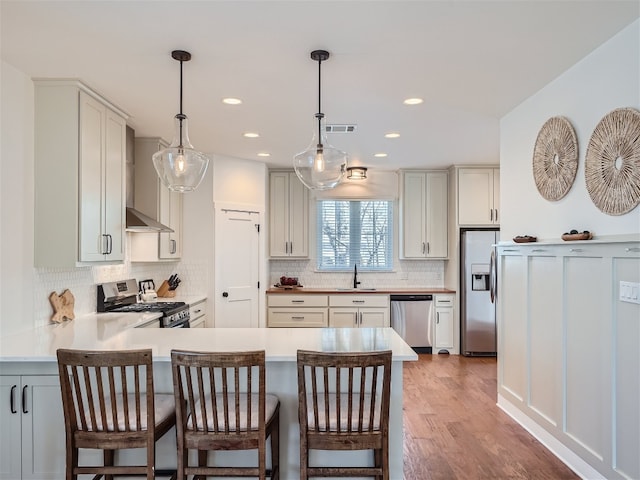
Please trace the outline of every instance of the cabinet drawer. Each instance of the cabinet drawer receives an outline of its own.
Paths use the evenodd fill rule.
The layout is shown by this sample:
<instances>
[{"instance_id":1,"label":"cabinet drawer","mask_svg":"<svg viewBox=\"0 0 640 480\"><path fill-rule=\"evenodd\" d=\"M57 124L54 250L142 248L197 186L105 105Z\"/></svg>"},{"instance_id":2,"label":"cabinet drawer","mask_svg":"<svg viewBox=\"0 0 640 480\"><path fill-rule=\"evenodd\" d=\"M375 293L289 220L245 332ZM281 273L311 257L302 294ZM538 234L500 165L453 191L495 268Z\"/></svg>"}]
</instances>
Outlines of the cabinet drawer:
<instances>
[{"instance_id":1,"label":"cabinet drawer","mask_svg":"<svg viewBox=\"0 0 640 480\"><path fill-rule=\"evenodd\" d=\"M327 308L306 308L299 311L294 311L290 309L276 308L268 308L268 327L325 327L328 325L327 316Z\"/></svg>"},{"instance_id":2,"label":"cabinet drawer","mask_svg":"<svg viewBox=\"0 0 640 480\"><path fill-rule=\"evenodd\" d=\"M204 315L205 315L206 311L206 302L202 301L194 304L190 304L189 308L189 312L191 321L192 321Z\"/></svg>"},{"instance_id":3,"label":"cabinet drawer","mask_svg":"<svg viewBox=\"0 0 640 480\"><path fill-rule=\"evenodd\" d=\"M435 296L435 306L441 308L453 307L454 305L454 296L446 295L444 296Z\"/></svg>"},{"instance_id":4,"label":"cabinet drawer","mask_svg":"<svg viewBox=\"0 0 640 480\"><path fill-rule=\"evenodd\" d=\"M273 295L268 295L268 307L281 307L285 306L292 307L324 307L328 306L328 297L325 295L316 295L308 294L296 295L277 294Z\"/></svg>"},{"instance_id":5,"label":"cabinet drawer","mask_svg":"<svg viewBox=\"0 0 640 480\"><path fill-rule=\"evenodd\" d=\"M333 295L329 296L329 305L332 307L382 307L389 308L389 299L388 295L362 294L364 295Z\"/></svg>"}]
</instances>

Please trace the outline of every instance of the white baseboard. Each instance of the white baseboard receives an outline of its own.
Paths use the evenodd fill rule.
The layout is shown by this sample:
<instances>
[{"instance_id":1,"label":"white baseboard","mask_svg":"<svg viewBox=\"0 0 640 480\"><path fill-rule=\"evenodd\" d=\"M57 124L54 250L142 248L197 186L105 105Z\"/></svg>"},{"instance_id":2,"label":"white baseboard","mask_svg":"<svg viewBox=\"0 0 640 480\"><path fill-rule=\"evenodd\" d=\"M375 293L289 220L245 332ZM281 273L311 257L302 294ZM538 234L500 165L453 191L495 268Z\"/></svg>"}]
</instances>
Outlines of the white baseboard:
<instances>
[{"instance_id":1,"label":"white baseboard","mask_svg":"<svg viewBox=\"0 0 640 480\"><path fill-rule=\"evenodd\" d=\"M498 394L498 399L497 406L513 419L545 446L550 451L578 475L583 479L587 480L606 480L605 476L596 470L570 449L538 424L500 394Z\"/></svg>"}]
</instances>

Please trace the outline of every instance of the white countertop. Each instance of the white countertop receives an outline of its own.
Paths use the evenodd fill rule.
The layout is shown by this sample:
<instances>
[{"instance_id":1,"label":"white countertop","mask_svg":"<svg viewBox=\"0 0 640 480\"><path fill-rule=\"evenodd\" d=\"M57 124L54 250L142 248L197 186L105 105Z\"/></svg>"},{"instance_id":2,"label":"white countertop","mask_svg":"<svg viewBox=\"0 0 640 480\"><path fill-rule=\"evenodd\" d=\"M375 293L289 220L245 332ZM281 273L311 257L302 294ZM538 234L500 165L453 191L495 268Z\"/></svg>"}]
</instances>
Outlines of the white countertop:
<instances>
[{"instance_id":1,"label":"white countertop","mask_svg":"<svg viewBox=\"0 0 640 480\"><path fill-rule=\"evenodd\" d=\"M60 324L46 326L2 337L0 341L0 362L43 362L56 361L56 349L61 348L96 350L107 350L151 348L155 359L161 361L169 361L172 348L199 351L232 351L265 350L267 361L295 361L298 349L321 351L339 351L348 352L392 349L394 361L408 361L417 360L417 355L392 328L231 328L169 329L134 328L159 317L159 313L107 313L86 315Z\"/></svg>"}]
</instances>

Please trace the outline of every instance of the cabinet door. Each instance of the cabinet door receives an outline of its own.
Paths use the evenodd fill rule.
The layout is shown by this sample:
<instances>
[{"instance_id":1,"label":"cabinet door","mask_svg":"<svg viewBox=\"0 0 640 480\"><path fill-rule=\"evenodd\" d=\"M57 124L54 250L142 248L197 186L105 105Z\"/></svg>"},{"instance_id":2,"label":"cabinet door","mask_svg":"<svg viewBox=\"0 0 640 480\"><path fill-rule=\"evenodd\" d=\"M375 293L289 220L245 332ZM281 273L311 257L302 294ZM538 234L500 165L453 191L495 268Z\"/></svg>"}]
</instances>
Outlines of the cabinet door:
<instances>
[{"instance_id":1,"label":"cabinet door","mask_svg":"<svg viewBox=\"0 0 640 480\"><path fill-rule=\"evenodd\" d=\"M454 348L454 329L453 308L436 308L435 335L435 348Z\"/></svg>"},{"instance_id":2,"label":"cabinet door","mask_svg":"<svg viewBox=\"0 0 640 480\"><path fill-rule=\"evenodd\" d=\"M289 225L289 252L290 256L301 257L307 257L309 241L308 234L308 189L304 186L295 173L289 173Z\"/></svg>"},{"instance_id":3,"label":"cabinet door","mask_svg":"<svg viewBox=\"0 0 640 480\"><path fill-rule=\"evenodd\" d=\"M359 310L355 308L329 308L329 327L339 327L358 328Z\"/></svg>"},{"instance_id":4,"label":"cabinet door","mask_svg":"<svg viewBox=\"0 0 640 480\"><path fill-rule=\"evenodd\" d=\"M159 258L164 259L177 259L181 257L182 251L182 224L183 194L171 191L160 183L159 188L159 222L168 226L174 230L174 232L161 232L159 235Z\"/></svg>"},{"instance_id":5,"label":"cabinet door","mask_svg":"<svg viewBox=\"0 0 640 480\"><path fill-rule=\"evenodd\" d=\"M424 258L426 254L425 225L426 209L427 208L425 195L426 187L426 178L424 173L412 172L405 172L404 177L402 228L403 238L402 242L403 252L402 254L404 258Z\"/></svg>"},{"instance_id":6,"label":"cabinet door","mask_svg":"<svg viewBox=\"0 0 640 480\"><path fill-rule=\"evenodd\" d=\"M122 117L107 109L105 120L105 138L104 199L103 203L105 223L104 232L108 237L108 249L107 260L124 260L125 243L124 239L126 223L125 216L125 182L124 175L126 148L126 122Z\"/></svg>"},{"instance_id":7,"label":"cabinet door","mask_svg":"<svg viewBox=\"0 0 640 480\"><path fill-rule=\"evenodd\" d=\"M448 254L448 174L445 172L434 172L432 173L427 173L426 182L426 238L427 242L426 257L431 258L447 258Z\"/></svg>"},{"instance_id":8,"label":"cabinet door","mask_svg":"<svg viewBox=\"0 0 640 480\"><path fill-rule=\"evenodd\" d=\"M106 108L96 100L83 92L80 92L80 145L79 174L80 180L79 203L79 260L88 262L95 261L103 261L108 248L109 239L103 229L103 189L102 185L104 173L103 169L105 120Z\"/></svg>"},{"instance_id":9,"label":"cabinet door","mask_svg":"<svg viewBox=\"0 0 640 480\"><path fill-rule=\"evenodd\" d=\"M359 309L360 321L360 327L390 327L389 313L389 309Z\"/></svg>"},{"instance_id":10,"label":"cabinet door","mask_svg":"<svg viewBox=\"0 0 640 480\"><path fill-rule=\"evenodd\" d=\"M43 480L56 480L64 477L65 467L65 431L64 418L59 381L59 377L55 375L43 375L41 376L22 376L23 390L26 396L25 405L27 413L22 412L22 479ZM81 460L86 458L81 455Z\"/></svg>"},{"instance_id":11,"label":"cabinet door","mask_svg":"<svg viewBox=\"0 0 640 480\"><path fill-rule=\"evenodd\" d=\"M19 376L0 376L0 479L13 480L21 478L21 446L20 442L21 434L21 388Z\"/></svg>"},{"instance_id":12,"label":"cabinet door","mask_svg":"<svg viewBox=\"0 0 640 480\"><path fill-rule=\"evenodd\" d=\"M270 220L269 236L270 257L287 257L289 252L289 173L285 172L272 172L270 175L270 194L269 210Z\"/></svg>"},{"instance_id":13,"label":"cabinet door","mask_svg":"<svg viewBox=\"0 0 640 480\"><path fill-rule=\"evenodd\" d=\"M490 168L483 169L477 168L471 169L460 169L458 173L458 221L459 225L493 225L493 187L494 169Z\"/></svg>"}]
</instances>

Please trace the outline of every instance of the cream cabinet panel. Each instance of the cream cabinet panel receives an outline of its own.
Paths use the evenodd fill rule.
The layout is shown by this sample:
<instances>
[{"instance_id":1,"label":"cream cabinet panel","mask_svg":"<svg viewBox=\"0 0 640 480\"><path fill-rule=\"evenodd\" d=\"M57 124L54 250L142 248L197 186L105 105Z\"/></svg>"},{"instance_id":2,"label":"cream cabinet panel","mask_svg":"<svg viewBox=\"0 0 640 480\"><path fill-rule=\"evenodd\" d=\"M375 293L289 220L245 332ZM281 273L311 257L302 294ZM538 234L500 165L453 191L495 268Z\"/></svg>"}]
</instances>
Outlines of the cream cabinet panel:
<instances>
[{"instance_id":1,"label":"cream cabinet panel","mask_svg":"<svg viewBox=\"0 0 640 480\"><path fill-rule=\"evenodd\" d=\"M389 295L371 294L353 295L347 294L329 295L329 326L334 327L348 327L352 328L367 327L386 327L390 326L389 302Z\"/></svg>"},{"instance_id":2,"label":"cream cabinet panel","mask_svg":"<svg viewBox=\"0 0 640 480\"><path fill-rule=\"evenodd\" d=\"M366 307L376 307L389 308L389 296L384 294L363 294L359 295L343 294L338 295L329 295L329 307L355 307L359 308Z\"/></svg>"},{"instance_id":3,"label":"cream cabinet panel","mask_svg":"<svg viewBox=\"0 0 640 480\"><path fill-rule=\"evenodd\" d=\"M448 254L448 173L436 171L432 172L424 172L408 171L403 173L402 207L401 212L402 258L447 258Z\"/></svg>"},{"instance_id":4,"label":"cream cabinet panel","mask_svg":"<svg viewBox=\"0 0 640 480\"><path fill-rule=\"evenodd\" d=\"M499 225L499 168L463 168L458 171L458 225L463 226L486 226Z\"/></svg>"},{"instance_id":5,"label":"cream cabinet panel","mask_svg":"<svg viewBox=\"0 0 640 480\"><path fill-rule=\"evenodd\" d=\"M360 320L359 309L355 308L332 308L329 312L329 327L348 328L358 328L360 325Z\"/></svg>"},{"instance_id":6,"label":"cream cabinet panel","mask_svg":"<svg viewBox=\"0 0 640 480\"><path fill-rule=\"evenodd\" d=\"M121 262L124 258L125 201L124 192L124 168L126 141L126 115L79 82L69 81L39 80L35 82L35 188L34 235L35 239L34 264L38 266L59 267L73 267L82 262Z\"/></svg>"},{"instance_id":7,"label":"cream cabinet panel","mask_svg":"<svg viewBox=\"0 0 640 480\"><path fill-rule=\"evenodd\" d=\"M183 194L176 192L172 192L162 184L153 166L152 155L158 151L167 147L168 143L159 137L140 137L135 139L135 186L134 207L141 212L174 230L173 232L131 232L131 260L148 262L153 261L172 261L179 260L182 255L183 233Z\"/></svg>"},{"instance_id":8,"label":"cream cabinet panel","mask_svg":"<svg viewBox=\"0 0 640 480\"><path fill-rule=\"evenodd\" d=\"M37 375L17 376L0 376L0 399L1 449L0 479L57 480L64 477L65 467L65 429L58 375Z\"/></svg>"},{"instance_id":9,"label":"cream cabinet panel","mask_svg":"<svg viewBox=\"0 0 640 480\"><path fill-rule=\"evenodd\" d=\"M300 294L273 294L267 296L267 323L268 327L324 327L328 326L328 295Z\"/></svg>"},{"instance_id":10,"label":"cream cabinet panel","mask_svg":"<svg viewBox=\"0 0 640 480\"><path fill-rule=\"evenodd\" d=\"M438 352L440 349L453 350L455 347L454 331L455 325L454 295L437 295L435 298L435 321L434 326L435 330L434 347Z\"/></svg>"},{"instance_id":11,"label":"cream cabinet panel","mask_svg":"<svg viewBox=\"0 0 640 480\"><path fill-rule=\"evenodd\" d=\"M269 244L271 257L296 257L303 258L308 256L309 241L308 216L308 191L294 172L270 172L270 191L269 213L270 219Z\"/></svg>"},{"instance_id":12,"label":"cream cabinet panel","mask_svg":"<svg viewBox=\"0 0 640 480\"><path fill-rule=\"evenodd\" d=\"M206 327L206 300L202 300L202 301L189 305L190 323L190 328L201 328Z\"/></svg>"},{"instance_id":13,"label":"cream cabinet panel","mask_svg":"<svg viewBox=\"0 0 640 480\"><path fill-rule=\"evenodd\" d=\"M267 321L269 327L325 327L328 325L327 316L327 308L302 308L298 309L282 307L270 307L268 310L268 317Z\"/></svg>"}]
</instances>

